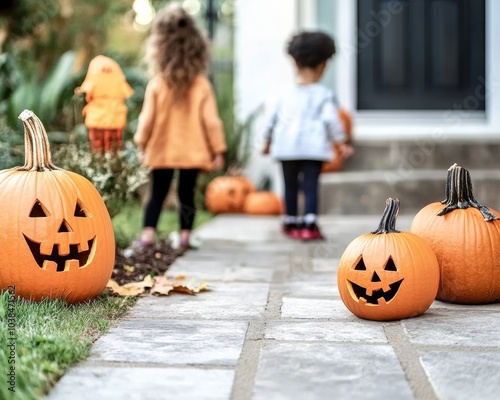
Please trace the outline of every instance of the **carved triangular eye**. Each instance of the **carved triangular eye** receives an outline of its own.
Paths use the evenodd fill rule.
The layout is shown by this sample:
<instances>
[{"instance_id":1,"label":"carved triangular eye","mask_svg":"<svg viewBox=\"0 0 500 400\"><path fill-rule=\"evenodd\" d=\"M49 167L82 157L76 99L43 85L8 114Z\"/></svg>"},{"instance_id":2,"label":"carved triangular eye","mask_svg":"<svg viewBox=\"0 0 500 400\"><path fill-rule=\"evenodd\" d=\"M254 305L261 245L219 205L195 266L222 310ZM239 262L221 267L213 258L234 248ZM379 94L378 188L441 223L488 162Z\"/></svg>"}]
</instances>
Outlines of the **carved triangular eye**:
<instances>
[{"instance_id":1,"label":"carved triangular eye","mask_svg":"<svg viewBox=\"0 0 500 400\"><path fill-rule=\"evenodd\" d=\"M365 266L363 258L361 258L354 269L357 270L366 270L366 266Z\"/></svg>"},{"instance_id":2,"label":"carved triangular eye","mask_svg":"<svg viewBox=\"0 0 500 400\"><path fill-rule=\"evenodd\" d=\"M61 224L59 229L58 230L59 233L67 232L71 232L73 231L66 220L63 219L62 223Z\"/></svg>"},{"instance_id":3,"label":"carved triangular eye","mask_svg":"<svg viewBox=\"0 0 500 400\"><path fill-rule=\"evenodd\" d=\"M91 216L87 209L84 207L80 200L77 200L77 201L74 214L75 217L87 217Z\"/></svg>"},{"instance_id":4,"label":"carved triangular eye","mask_svg":"<svg viewBox=\"0 0 500 400\"><path fill-rule=\"evenodd\" d=\"M397 267L396 267L394 262L392 258L393 257L389 257L389 258L384 268L384 270L389 271L397 271Z\"/></svg>"},{"instance_id":5,"label":"carved triangular eye","mask_svg":"<svg viewBox=\"0 0 500 400\"><path fill-rule=\"evenodd\" d=\"M29 216L30 217L38 218L39 217L46 217L50 215L46 209L39 200L36 200L36 201L31 210Z\"/></svg>"}]
</instances>

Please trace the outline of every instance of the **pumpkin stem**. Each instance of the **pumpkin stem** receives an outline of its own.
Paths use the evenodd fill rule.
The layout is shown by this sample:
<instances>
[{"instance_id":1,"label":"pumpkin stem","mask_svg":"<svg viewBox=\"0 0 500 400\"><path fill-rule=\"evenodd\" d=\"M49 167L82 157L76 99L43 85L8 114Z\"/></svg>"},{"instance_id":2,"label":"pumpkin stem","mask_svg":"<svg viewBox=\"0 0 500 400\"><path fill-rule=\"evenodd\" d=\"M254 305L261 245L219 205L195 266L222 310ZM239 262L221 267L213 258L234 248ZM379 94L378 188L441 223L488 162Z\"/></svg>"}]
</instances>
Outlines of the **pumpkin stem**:
<instances>
[{"instance_id":1,"label":"pumpkin stem","mask_svg":"<svg viewBox=\"0 0 500 400\"><path fill-rule=\"evenodd\" d=\"M445 191L446 199L440 202L446 206L436 215L440 216L444 215L456 209L465 209L471 207L478 209L483 216L485 221L490 221L498 219L488 208L480 204L474 197L472 189L472 183L469 171L464 168L459 166L455 162L448 170Z\"/></svg>"},{"instance_id":2,"label":"pumpkin stem","mask_svg":"<svg viewBox=\"0 0 500 400\"><path fill-rule=\"evenodd\" d=\"M36 171L57 170L61 169L52 164L51 158L50 145L46 131L43 125L37 116L31 110L24 110L18 118L23 121L25 137L25 162L24 166L15 168L20 171Z\"/></svg>"},{"instance_id":3,"label":"pumpkin stem","mask_svg":"<svg viewBox=\"0 0 500 400\"><path fill-rule=\"evenodd\" d=\"M390 233L398 233L401 232L395 229L396 219L399 212L400 206L400 202L399 198L389 198L386 200L386 204L381 221L377 229L371 233L375 234Z\"/></svg>"}]
</instances>

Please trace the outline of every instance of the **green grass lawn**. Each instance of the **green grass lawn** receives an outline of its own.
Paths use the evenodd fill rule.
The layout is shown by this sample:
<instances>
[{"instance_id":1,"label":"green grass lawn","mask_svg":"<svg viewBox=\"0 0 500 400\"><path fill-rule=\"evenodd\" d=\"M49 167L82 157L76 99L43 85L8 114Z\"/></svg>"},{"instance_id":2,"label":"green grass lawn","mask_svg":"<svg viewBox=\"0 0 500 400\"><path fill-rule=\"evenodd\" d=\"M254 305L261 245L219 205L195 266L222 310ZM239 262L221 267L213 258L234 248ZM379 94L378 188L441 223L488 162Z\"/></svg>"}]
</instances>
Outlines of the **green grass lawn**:
<instances>
[{"instance_id":1,"label":"green grass lawn","mask_svg":"<svg viewBox=\"0 0 500 400\"><path fill-rule=\"evenodd\" d=\"M142 229L143 209L139 203L133 203L125 206L121 212L113 218L113 225L115 233L115 238L117 243L120 248L124 248L135 238L139 235ZM157 231L160 236L165 236L169 233L179 229L178 214L176 211L164 210L161 215L158 226ZM197 210L194 226L195 228L213 218L214 215L204 210Z\"/></svg>"},{"instance_id":2,"label":"green grass lawn","mask_svg":"<svg viewBox=\"0 0 500 400\"><path fill-rule=\"evenodd\" d=\"M13 302L6 292L0 294L0 399L33 400L42 398L64 373L71 366L88 357L92 343L108 329L114 321L124 315L135 302L135 298L117 298L104 294L91 301L73 305L68 305L61 301L47 300L37 303L18 299ZM141 232L142 224L142 207L138 204L132 204L124 207L122 211L112 219L118 246L124 247ZM173 211L163 211L158 228L159 234L166 235L170 232L178 229L177 213ZM197 215L195 222L195 228L212 218L212 214L201 210ZM11 366L15 367L15 394L9 391L8 375ZM14 328L14 338L8 324L9 310L11 314L15 306ZM15 354L14 363L9 358L10 354Z\"/></svg>"},{"instance_id":3,"label":"green grass lawn","mask_svg":"<svg viewBox=\"0 0 500 400\"><path fill-rule=\"evenodd\" d=\"M0 369L1 373L0 394L1 399L29 400L42 398L47 391L70 366L85 359L89 355L91 344L103 333L108 330L112 321L123 315L135 302L135 298L120 298L102 295L92 301L69 306L63 301L46 300L36 303L20 299L11 302L7 292L0 295L0 320L7 321L7 311L15 308L15 326L13 339L7 323L0 324ZM8 374L14 366L15 386L15 393L9 392ZM15 357L10 358L11 350L15 350Z\"/></svg>"}]
</instances>

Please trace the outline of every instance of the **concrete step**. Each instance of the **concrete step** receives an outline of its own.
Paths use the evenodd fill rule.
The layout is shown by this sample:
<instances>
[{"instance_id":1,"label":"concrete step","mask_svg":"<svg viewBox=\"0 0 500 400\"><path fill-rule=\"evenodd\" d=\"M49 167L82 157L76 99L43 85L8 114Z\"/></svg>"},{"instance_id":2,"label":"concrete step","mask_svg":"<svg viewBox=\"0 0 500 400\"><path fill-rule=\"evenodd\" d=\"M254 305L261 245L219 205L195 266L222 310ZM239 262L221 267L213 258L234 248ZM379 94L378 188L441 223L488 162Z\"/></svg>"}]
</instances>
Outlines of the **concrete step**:
<instances>
[{"instance_id":1,"label":"concrete step","mask_svg":"<svg viewBox=\"0 0 500 400\"><path fill-rule=\"evenodd\" d=\"M359 214L381 214L385 205L385 200L389 197L399 197L401 201L401 213L408 214L414 214L429 203L443 200L445 196L445 182L447 169L403 169L399 170L383 170L329 173L322 174L320 178L320 214L354 215ZM488 207L500 211L500 169L471 169L470 172L476 200Z\"/></svg>"},{"instance_id":2,"label":"concrete step","mask_svg":"<svg viewBox=\"0 0 500 400\"><path fill-rule=\"evenodd\" d=\"M373 170L446 169L453 164L456 163L467 169L500 169L500 143L484 142L479 141L473 142L460 142L448 140L440 141L430 139L384 142L376 141L354 141L355 153L350 159L346 160L343 171Z\"/></svg>"}]
</instances>

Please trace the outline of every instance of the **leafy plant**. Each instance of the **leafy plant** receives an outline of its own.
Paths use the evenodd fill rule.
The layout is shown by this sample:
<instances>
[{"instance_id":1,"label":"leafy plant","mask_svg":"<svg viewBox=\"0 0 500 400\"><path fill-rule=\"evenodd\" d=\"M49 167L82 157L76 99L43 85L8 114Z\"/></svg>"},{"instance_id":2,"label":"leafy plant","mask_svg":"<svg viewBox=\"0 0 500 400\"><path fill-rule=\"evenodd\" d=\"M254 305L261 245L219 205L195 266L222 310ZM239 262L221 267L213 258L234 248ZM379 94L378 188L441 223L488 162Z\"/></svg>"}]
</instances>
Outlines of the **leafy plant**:
<instances>
[{"instance_id":1,"label":"leafy plant","mask_svg":"<svg viewBox=\"0 0 500 400\"><path fill-rule=\"evenodd\" d=\"M131 9L132 0L116 0L105 2L101 0L89 0L83 1L68 0L64 1L56 0L16 0L8 10L0 17L6 36L4 47L8 52L12 53L23 67L43 80L55 62L62 54L71 49L75 50L79 55L80 62L83 64L95 55L102 53L106 45L107 35L110 27Z\"/></svg>"},{"instance_id":2,"label":"leafy plant","mask_svg":"<svg viewBox=\"0 0 500 400\"><path fill-rule=\"evenodd\" d=\"M23 153L23 137L21 134L17 135L15 133L6 123L4 118L0 118L0 170L7 169L19 165L21 165L24 158Z\"/></svg>"},{"instance_id":3,"label":"leafy plant","mask_svg":"<svg viewBox=\"0 0 500 400\"><path fill-rule=\"evenodd\" d=\"M59 146L53 155L54 164L60 167L77 173L84 176L92 182L99 192L105 202L111 217L117 214L125 204L137 197L137 190L148 182L148 171L139 164L135 147L130 141L126 141L123 150L115 154L109 152L104 154L92 153L88 142L82 143L75 143Z\"/></svg>"},{"instance_id":4,"label":"leafy plant","mask_svg":"<svg viewBox=\"0 0 500 400\"><path fill-rule=\"evenodd\" d=\"M75 53L70 51L63 54L45 79L39 80L36 75L28 71L24 71L18 66L13 58L5 55L3 63L4 68L0 70L0 94L6 97L0 98L3 103L2 109L6 112L8 125L12 128L16 128L20 125L17 117L22 110L29 109L35 112L45 124L52 128L57 125L57 121L61 118L60 114L63 108L63 94L69 91L73 92L74 87L68 88L73 85L72 77L73 75L72 70L74 66L75 58Z\"/></svg>"}]
</instances>

